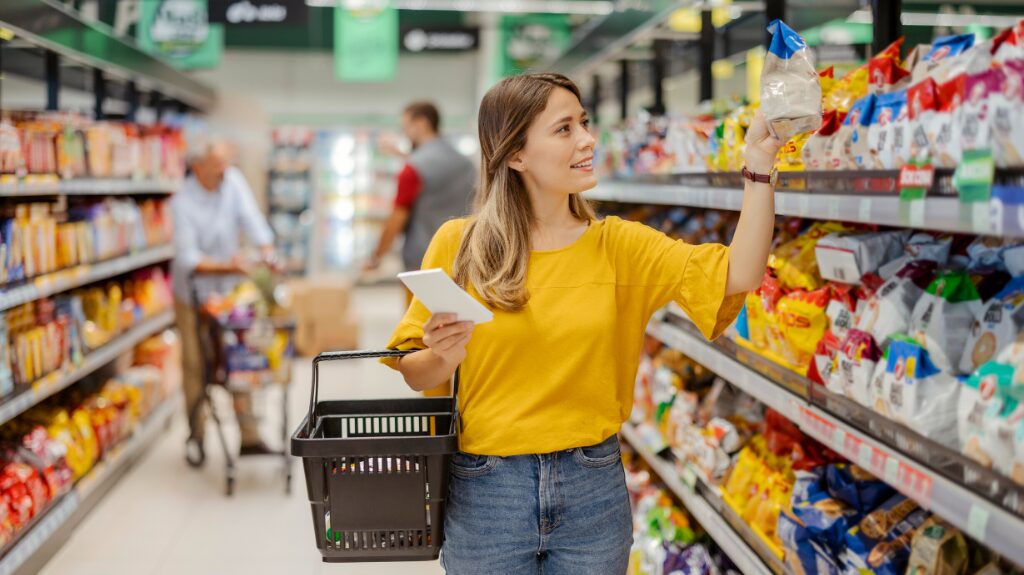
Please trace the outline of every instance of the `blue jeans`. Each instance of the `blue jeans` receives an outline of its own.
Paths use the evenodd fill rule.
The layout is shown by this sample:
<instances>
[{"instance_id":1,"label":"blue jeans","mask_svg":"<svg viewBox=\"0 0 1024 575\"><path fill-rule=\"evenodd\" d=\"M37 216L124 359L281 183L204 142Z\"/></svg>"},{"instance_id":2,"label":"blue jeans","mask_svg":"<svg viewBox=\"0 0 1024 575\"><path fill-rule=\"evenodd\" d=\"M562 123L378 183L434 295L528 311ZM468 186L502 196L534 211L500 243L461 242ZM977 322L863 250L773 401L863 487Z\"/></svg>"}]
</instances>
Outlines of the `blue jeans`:
<instances>
[{"instance_id":1,"label":"blue jeans","mask_svg":"<svg viewBox=\"0 0 1024 575\"><path fill-rule=\"evenodd\" d=\"M450 490L448 496L441 564L448 573L455 575L497 574L594 575L621 575L626 572L632 537L631 512L617 436L612 436L598 445L554 453L504 457L472 455L460 452L452 456Z\"/></svg>"}]
</instances>

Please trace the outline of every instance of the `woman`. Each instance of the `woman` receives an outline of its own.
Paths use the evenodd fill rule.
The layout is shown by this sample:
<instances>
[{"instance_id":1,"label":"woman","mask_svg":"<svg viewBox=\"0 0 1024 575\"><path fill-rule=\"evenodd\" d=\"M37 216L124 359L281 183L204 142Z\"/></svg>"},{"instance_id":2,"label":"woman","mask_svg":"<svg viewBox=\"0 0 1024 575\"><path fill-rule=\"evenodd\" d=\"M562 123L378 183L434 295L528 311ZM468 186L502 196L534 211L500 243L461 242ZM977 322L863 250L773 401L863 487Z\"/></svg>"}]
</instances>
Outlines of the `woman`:
<instances>
[{"instance_id":1,"label":"woman","mask_svg":"<svg viewBox=\"0 0 1024 575\"><path fill-rule=\"evenodd\" d=\"M760 285L772 238L774 215L773 191L769 183L746 183L742 213L732 246L685 244L643 225L611 217L600 220L579 193L597 185L592 166L594 142L577 86L560 74L533 74L505 79L487 93L480 106L481 180L474 217L447 222L434 236L421 268L441 268L496 313L493 321L476 327L446 314L432 315L418 300L414 300L388 347L422 350L390 363L415 391L433 388L446 382L460 365L461 451L453 456L442 565L453 574L536 573L620 574L625 571L632 539L630 509L616 433L631 411L634 382L645 328L654 311L675 299L707 338L715 338L732 322L742 305L744 293ZM758 115L747 137L746 167L767 182L779 146Z\"/></svg>"}]
</instances>

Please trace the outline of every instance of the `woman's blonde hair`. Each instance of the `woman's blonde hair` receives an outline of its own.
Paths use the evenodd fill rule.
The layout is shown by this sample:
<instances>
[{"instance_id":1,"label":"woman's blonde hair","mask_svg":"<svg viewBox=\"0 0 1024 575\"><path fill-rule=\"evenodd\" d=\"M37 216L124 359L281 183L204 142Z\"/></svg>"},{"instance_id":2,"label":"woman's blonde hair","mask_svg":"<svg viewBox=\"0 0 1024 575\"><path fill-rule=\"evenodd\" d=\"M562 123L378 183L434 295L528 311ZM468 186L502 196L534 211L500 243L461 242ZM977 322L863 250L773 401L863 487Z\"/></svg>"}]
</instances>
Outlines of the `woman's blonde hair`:
<instances>
[{"instance_id":1,"label":"woman's blonde hair","mask_svg":"<svg viewBox=\"0 0 1024 575\"><path fill-rule=\"evenodd\" d=\"M504 311L518 311L525 306L529 298L525 283L530 252L530 232L534 219L532 205L520 174L507 165L511 156L525 147L527 130L532 122L546 107L550 94L557 88L567 89L581 100L580 90L572 81L560 74L544 73L508 77L487 92L480 104L478 126L481 149L480 185L477 192L475 214L466 229L454 262L453 276L456 282L465 287L471 284L488 304ZM576 193L568 199L572 215L581 221L588 222L596 218L592 205Z\"/></svg>"}]
</instances>

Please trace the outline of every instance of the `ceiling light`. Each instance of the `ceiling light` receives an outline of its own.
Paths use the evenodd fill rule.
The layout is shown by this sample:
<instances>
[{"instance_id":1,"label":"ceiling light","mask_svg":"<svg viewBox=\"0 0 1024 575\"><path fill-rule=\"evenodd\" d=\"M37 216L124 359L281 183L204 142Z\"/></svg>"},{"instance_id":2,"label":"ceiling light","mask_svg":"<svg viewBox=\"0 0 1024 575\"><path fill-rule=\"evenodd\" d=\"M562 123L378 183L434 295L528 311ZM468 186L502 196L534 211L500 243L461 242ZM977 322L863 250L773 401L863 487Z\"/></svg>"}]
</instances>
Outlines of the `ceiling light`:
<instances>
[{"instance_id":1,"label":"ceiling light","mask_svg":"<svg viewBox=\"0 0 1024 575\"><path fill-rule=\"evenodd\" d=\"M947 14L908 12L902 12L901 17L901 23L906 26L945 27L965 27L971 25L980 25L995 28L1003 28L1015 25L1021 18L1017 16L983 15ZM865 8L857 11L847 18L848 22L854 23L869 24L873 23L873 15L870 9Z\"/></svg>"},{"instance_id":2,"label":"ceiling light","mask_svg":"<svg viewBox=\"0 0 1024 575\"><path fill-rule=\"evenodd\" d=\"M306 5L314 7L329 7L342 6L350 10L391 7L404 10L421 10L496 13L548 13L594 15L606 15L614 11L614 1L608 0L444 0L305 0Z\"/></svg>"}]
</instances>

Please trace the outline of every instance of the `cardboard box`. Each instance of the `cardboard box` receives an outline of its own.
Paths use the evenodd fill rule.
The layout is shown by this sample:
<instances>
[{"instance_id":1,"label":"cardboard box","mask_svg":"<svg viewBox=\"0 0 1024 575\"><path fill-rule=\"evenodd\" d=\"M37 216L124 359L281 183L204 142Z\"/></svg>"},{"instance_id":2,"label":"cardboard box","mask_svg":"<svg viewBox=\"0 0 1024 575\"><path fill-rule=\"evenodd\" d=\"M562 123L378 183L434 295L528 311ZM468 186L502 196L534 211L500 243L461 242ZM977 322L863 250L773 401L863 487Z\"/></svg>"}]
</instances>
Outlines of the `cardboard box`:
<instances>
[{"instance_id":1,"label":"cardboard box","mask_svg":"<svg viewBox=\"0 0 1024 575\"><path fill-rule=\"evenodd\" d=\"M321 318L326 315L336 319L343 318L347 316L351 294L352 284L346 279L327 276L318 278L294 280L288 283L289 301L286 305L287 309L294 314L301 325L305 320Z\"/></svg>"},{"instance_id":2,"label":"cardboard box","mask_svg":"<svg viewBox=\"0 0 1024 575\"><path fill-rule=\"evenodd\" d=\"M297 355L305 357L311 357L326 351L352 350L359 348L359 319L354 316L340 317L321 317L314 321L307 321L300 324L295 333L295 343Z\"/></svg>"}]
</instances>

